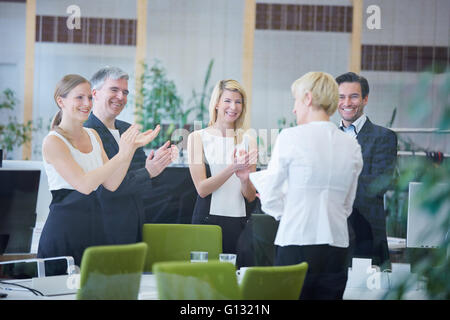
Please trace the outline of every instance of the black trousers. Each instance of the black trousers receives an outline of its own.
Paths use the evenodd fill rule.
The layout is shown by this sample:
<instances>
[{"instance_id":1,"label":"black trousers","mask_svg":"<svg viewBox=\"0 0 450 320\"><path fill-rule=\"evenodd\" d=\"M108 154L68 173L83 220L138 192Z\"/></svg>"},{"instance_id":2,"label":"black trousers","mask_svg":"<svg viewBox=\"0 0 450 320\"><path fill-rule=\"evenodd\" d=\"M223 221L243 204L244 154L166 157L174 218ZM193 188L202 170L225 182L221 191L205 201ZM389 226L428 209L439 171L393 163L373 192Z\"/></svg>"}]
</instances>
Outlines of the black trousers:
<instances>
[{"instance_id":1,"label":"black trousers","mask_svg":"<svg viewBox=\"0 0 450 320\"><path fill-rule=\"evenodd\" d=\"M306 245L304 246L277 246L277 251L275 261L275 266L291 265L306 262L308 263L308 268L301 294L299 299L304 300L341 300L345 290L348 274L348 268L347 261L348 249L324 245Z\"/></svg>"}]
</instances>

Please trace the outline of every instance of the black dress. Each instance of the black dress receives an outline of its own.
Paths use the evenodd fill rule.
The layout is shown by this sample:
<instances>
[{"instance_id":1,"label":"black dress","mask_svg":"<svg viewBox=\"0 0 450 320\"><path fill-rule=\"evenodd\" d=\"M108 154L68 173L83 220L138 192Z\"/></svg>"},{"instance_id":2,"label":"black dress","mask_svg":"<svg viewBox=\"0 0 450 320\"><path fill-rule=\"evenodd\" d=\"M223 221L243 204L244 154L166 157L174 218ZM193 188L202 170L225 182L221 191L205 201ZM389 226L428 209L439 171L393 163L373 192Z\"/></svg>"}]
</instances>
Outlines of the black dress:
<instances>
[{"instance_id":1,"label":"black dress","mask_svg":"<svg viewBox=\"0 0 450 320\"><path fill-rule=\"evenodd\" d=\"M84 251L87 247L97 245L104 245L108 243L105 233L104 225L101 208L97 193L94 191L87 195L81 193L75 190L61 189L52 191L52 201L50 205L50 211L43 229L39 243L37 257L41 258L61 256L73 256L76 266L81 266L81 259Z\"/></svg>"},{"instance_id":2,"label":"black dress","mask_svg":"<svg viewBox=\"0 0 450 320\"><path fill-rule=\"evenodd\" d=\"M61 256L72 256L76 265L81 267L81 262L84 251L87 247L108 244L108 240L105 233L104 215L102 213L102 209L97 191L93 191L87 195L81 193L75 190L63 186L69 185L50 164L47 168L45 160L44 165L49 181L50 188L54 185L52 192L52 201L49 207L50 211L40 237L37 256L39 258L43 258ZM92 146L92 151L88 153L83 153L74 147L62 136L56 132L52 131L48 135L54 135L58 137L67 145L75 161L85 170L91 170L102 165L101 150L100 146L93 132L89 129L85 129L89 135Z\"/></svg>"}]
</instances>

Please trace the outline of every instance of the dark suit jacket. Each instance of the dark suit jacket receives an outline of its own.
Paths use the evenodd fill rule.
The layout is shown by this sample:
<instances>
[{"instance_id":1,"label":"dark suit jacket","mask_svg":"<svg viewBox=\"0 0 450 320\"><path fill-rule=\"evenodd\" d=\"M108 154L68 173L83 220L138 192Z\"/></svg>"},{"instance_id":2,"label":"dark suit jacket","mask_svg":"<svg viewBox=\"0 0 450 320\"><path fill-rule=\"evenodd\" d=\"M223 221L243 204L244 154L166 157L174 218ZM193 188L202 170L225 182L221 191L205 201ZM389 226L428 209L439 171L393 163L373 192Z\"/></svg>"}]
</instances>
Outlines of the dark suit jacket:
<instances>
[{"instance_id":1,"label":"dark suit jacket","mask_svg":"<svg viewBox=\"0 0 450 320\"><path fill-rule=\"evenodd\" d=\"M105 229L111 243L119 244L130 243L141 241L142 237L142 225L144 222L144 210L142 196L145 192L150 192L152 185L152 181L147 170L145 168L146 156L143 148L138 148L134 155L128 171L124 179L119 187L115 192L111 192L101 186L97 191L98 196L99 196L105 223ZM115 157L119 150L119 146L111 133L101 121L92 113L83 126L95 129L102 141L105 152L109 158ZM115 120L115 125L121 135L127 130L130 124L119 120Z\"/></svg>"},{"instance_id":2,"label":"dark suit jacket","mask_svg":"<svg viewBox=\"0 0 450 320\"><path fill-rule=\"evenodd\" d=\"M383 127L374 124L367 118L365 123L357 135L357 140L360 144L363 158L363 168L358 180L358 185L352 213L349 219L350 242L354 241L355 253L358 254L371 257L373 264L380 265L389 259L386 231L386 217L384 206L383 196L390 186L392 182L396 164L397 154L397 136L393 131Z\"/></svg>"}]
</instances>

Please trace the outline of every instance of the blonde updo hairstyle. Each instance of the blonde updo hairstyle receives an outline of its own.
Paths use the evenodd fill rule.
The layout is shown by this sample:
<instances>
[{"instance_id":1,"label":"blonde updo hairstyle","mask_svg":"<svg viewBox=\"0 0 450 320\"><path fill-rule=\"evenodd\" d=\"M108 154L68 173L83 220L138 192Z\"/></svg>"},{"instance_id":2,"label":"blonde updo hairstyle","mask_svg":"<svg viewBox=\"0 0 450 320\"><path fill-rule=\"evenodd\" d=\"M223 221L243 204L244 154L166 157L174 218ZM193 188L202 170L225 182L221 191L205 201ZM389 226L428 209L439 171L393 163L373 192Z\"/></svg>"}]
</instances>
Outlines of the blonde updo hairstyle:
<instances>
[{"instance_id":1,"label":"blonde updo hairstyle","mask_svg":"<svg viewBox=\"0 0 450 320\"><path fill-rule=\"evenodd\" d=\"M292 83L291 90L294 97L304 98L304 97L307 92L311 92L312 98L312 103L313 107L324 110L328 116L333 115L337 108L339 96L338 85L334 78L330 74L323 72L309 72L304 75Z\"/></svg>"}]
</instances>

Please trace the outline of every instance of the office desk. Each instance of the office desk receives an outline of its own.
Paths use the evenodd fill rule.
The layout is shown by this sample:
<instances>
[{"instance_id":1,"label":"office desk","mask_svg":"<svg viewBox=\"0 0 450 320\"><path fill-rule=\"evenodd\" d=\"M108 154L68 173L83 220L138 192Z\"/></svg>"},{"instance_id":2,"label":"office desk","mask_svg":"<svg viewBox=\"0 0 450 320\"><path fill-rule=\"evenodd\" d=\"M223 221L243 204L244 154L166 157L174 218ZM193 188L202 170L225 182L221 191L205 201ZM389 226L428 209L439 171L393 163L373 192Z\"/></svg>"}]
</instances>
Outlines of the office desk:
<instances>
[{"instance_id":1,"label":"office desk","mask_svg":"<svg viewBox=\"0 0 450 320\"><path fill-rule=\"evenodd\" d=\"M35 295L31 292L25 289L18 288L13 290L4 290L3 288L9 286L0 283L0 293L5 293L9 295L5 298L0 299L0 301L5 300L76 300L76 294L66 294L50 296L39 296ZM155 275L151 274L143 274L141 280L140 289L138 297L139 300L158 300L156 281ZM17 282L28 287L32 287L31 280L26 281Z\"/></svg>"},{"instance_id":2,"label":"office desk","mask_svg":"<svg viewBox=\"0 0 450 320\"><path fill-rule=\"evenodd\" d=\"M347 286L344 293L343 300L383 300L389 292L392 292L393 288L385 287L384 285L378 289L370 289L363 285L359 286L351 282L347 282ZM12 291L0 289L0 293L7 293L9 297L0 299L0 301L5 300L76 300L76 294L70 294L50 296L37 296L29 291L22 291L16 290ZM152 274L142 274L141 283L138 298L140 300L158 300L156 277ZM408 300L428 300L424 287L420 285L404 293L403 299ZM31 287L31 280L27 286ZM0 284L3 288L6 285Z\"/></svg>"},{"instance_id":3,"label":"office desk","mask_svg":"<svg viewBox=\"0 0 450 320\"><path fill-rule=\"evenodd\" d=\"M352 265L348 272L348 278L343 296L343 300L373 300L396 299L396 291L399 286L408 283L408 287L405 290L402 299L407 300L428 300L427 294L425 289L426 285L425 279L419 278L417 274L411 272L411 268L410 264L404 263L392 263L392 270L382 272L377 268L372 267L371 263L371 259L360 259L354 258Z\"/></svg>"},{"instance_id":4,"label":"office desk","mask_svg":"<svg viewBox=\"0 0 450 320\"><path fill-rule=\"evenodd\" d=\"M387 299L386 296L390 293L390 289L378 289L370 290L366 288L346 288L343 296L343 300L382 300ZM411 290L407 291L403 294L402 300L428 300L427 293L423 290Z\"/></svg>"}]
</instances>

